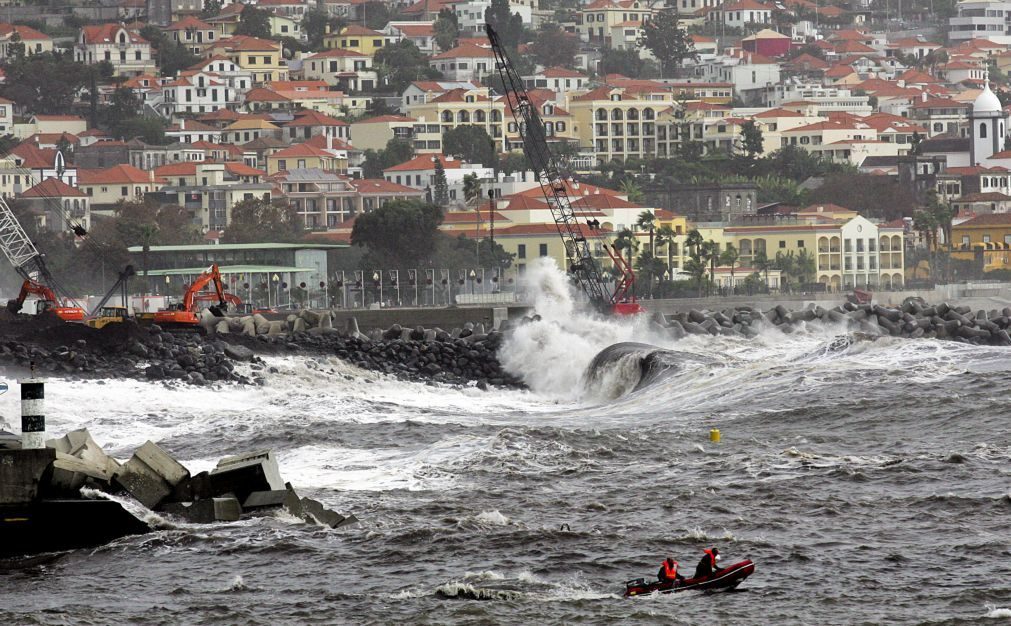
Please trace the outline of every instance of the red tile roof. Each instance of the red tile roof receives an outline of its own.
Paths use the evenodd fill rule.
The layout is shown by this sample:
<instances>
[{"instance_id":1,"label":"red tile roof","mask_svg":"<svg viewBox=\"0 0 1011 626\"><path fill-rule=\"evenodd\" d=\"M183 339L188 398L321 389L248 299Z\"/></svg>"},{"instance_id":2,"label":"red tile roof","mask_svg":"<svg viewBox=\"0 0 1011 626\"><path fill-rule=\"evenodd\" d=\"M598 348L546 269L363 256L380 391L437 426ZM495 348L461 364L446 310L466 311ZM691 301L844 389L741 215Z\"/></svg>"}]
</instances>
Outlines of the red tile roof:
<instances>
[{"instance_id":1,"label":"red tile roof","mask_svg":"<svg viewBox=\"0 0 1011 626\"><path fill-rule=\"evenodd\" d=\"M52 198L75 197L86 197L86 194L82 192L78 189L70 186L60 180L51 177L23 192L20 197L29 198Z\"/></svg>"},{"instance_id":2,"label":"red tile roof","mask_svg":"<svg viewBox=\"0 0 1011 626\"><path fill-rule=\"evenodd\" d=\"M11 35L16 31L23 41L38 40L52 40L49 36L25 25L14 25L7 23L0 23L0 38L5 38Z\"/></svg>"},{"instance_id":3,"label":"red tile roof","mask_svg":"<svg viewBox=\"0 0 1011 626\"><path fill-rule=\"evenodd\" d=\"M120 30L125 31L127 40L131 43L138 44L148 44L147 40L142 37L137 33L126 28L121 24L110 23L106 24L91 26L85 26L82 30L82 36L85 44L95 44L112 43L116 41Z\"/></svg>"},{"instance_id":4,"label":"red tile roof","mask_svg":"<svg viewBox=\"0 0 1011 626\"><path fill-rule=\"evenodd\" d=\"M463 162L459 159L452 159L441 154L424 154L419 155L408 161L385 169L384 172L417 171L426 171L434 168L436 160L440 161L445 169L460 169Z\"/></svg>"},{"instance_id":5,"label":"red tile roof","mask_svg":"<svg viewBox=\"0 0 1011 626\"><path fill-rule=\"evenodd\" d=\"M153 172L144 171L126 164L120 164L104 170L98 170L78 169L78 185L107 184L121 184L125 183L132 184L138 183L143 184L149 184L153 182L162 182L157 180L152 181Z\"/></svg>"},{"instance_id":6,"label":"red tile roof","mask_svg":"<svg viewBox=\"0 0 1011 626\"><path fill-rule=\"evenodd\" d=\"M490 48L480 47L476 45L467 43L458 46L450 50L430 57L431 60L437 60L457 58L493 58L494 54Z\"/></svg>"}]
</instances>

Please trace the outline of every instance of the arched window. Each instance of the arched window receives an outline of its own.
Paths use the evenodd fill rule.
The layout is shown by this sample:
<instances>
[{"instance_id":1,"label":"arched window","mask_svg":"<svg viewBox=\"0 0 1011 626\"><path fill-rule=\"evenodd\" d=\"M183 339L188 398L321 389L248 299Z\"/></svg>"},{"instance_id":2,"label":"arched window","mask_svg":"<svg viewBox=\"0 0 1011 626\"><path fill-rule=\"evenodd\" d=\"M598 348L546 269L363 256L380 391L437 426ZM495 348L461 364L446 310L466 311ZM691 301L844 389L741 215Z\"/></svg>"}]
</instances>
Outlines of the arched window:
<instances>
[{"instance_id":1,"label":"arched window","mask_svg":"<svg viewBox=\"0 0 1011 626\"><path fill-rule=\"evenodd\" d=\"M639 119L639 115L638 110L634 109L630 109L628 112L627 119L630 120L637 120Z\"/></svg>"},{"instance_id":2,"label":"arched window","mask_svg":"<svg viewBox=\"0 0 1011 626\"><path fill-rule=\"evenodd\" d=\"M480 123L486 122L486 114L481 110L477 110L474 115L474 121Z\"/></svg>"},{"instance_id":3,"label":"arched window","mask_svg":"<svg viewBox=\"0 0 1011 626\"><path fill-rule=\"evenodd\" d=\"M608 114L606 110L602 108L598 108L595 113L595 117L597 120L606 121L608 118Z\"/></svg>"},{"instance_id":4,"label":"arched window","mask_svg":"<svg viewBox=\"0 0 1011 626\"><path fill-rule=\"evenodd\" d=\"M457 115L457 119L458 123L465 123L470 121L470 117L469 112L465 111L459 111Z\"/></svg>"},{"instance_id":5,"label":"arched window","mask_svg":"<svg viewBox=\"0 0 1011 626\"><path fill-rule=\"evenodd\" d=\"M611 119L614 120L622 120L623 118L623 113L621 109L613 109L611 115Z\"/></svg>"},{"instance_id":6,"label":"arched window","mask_svg":"<svg viewBox=\"0 0 1011 626\"><path fill-rule=\"evenodd\" d=\"M492 110L491 115L491 121L496 123L501 121L501 115L499 111L497 110Z\"/></svg>"},{"instance_id":7,"label":"arched window","mask_svg":"<svg viewBox=\"0 0 1011 626\"><path fill-rule=\"evenodd\" d=\"M448 111L443 111L442 116L442 121L444 122L451 123L453 120L453 116L452 112Z\"/></svg>"},{"instance_id":8,"label":"arched window","mask_svg":"<svg viewBox=\"0 0 1011 626\"><path fill-rule=\"evenodd\" d=\"M119 43L126 43L126 36L125 32L121 31L119 32L118 39Z\"/></svg>"},{"instance_id":9,"label":"arched window","mask_svg":"<svg viewBox=\"0 0 1011 626\"><path fill-rule=\"evenodd\" d=\"M545 131L545 135L549 137L554 135L554 125L551 121L544 123Z\"/></svg>"},{"instance_id":10,"label":"arched window","mask_svg":"<svg viewBox=\"0 0 1011 626\"><path fill-rule=\"evenodd\" d=\"M653 109L649 108L645 108L642 113L643 120L655 120L655 113Z\"/></svg>"},{"instance_id":11,"label":"arched window","mask_svg":"<svg viewBox=\"0 0 1011 626\"><path fill-rule=\"evenodd\" d=\"M984 123L980 123L979 132L979 137L984 139L987 138L987 133L986 124Z\"/></svg>"}]
</instances>

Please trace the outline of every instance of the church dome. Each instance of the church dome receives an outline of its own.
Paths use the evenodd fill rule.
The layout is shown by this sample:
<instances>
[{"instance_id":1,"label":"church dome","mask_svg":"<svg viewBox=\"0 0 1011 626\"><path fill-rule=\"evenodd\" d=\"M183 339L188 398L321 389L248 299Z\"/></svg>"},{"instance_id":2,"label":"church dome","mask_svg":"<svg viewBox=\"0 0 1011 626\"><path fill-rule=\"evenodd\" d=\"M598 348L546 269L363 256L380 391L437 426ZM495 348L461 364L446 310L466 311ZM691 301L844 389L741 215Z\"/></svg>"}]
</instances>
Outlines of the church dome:
<instances>
[{"instance_id":1,"label":"church dome","mask_svg":"<svg viewBox=\"0 0 1011 626\"><path fill-rule=\"evenodd\" d=\"M973 103L973 113L984 113L999 112L1003 109L1000 101L990 88L988 80L983 90Z\"/></svg>"}]
</instances>

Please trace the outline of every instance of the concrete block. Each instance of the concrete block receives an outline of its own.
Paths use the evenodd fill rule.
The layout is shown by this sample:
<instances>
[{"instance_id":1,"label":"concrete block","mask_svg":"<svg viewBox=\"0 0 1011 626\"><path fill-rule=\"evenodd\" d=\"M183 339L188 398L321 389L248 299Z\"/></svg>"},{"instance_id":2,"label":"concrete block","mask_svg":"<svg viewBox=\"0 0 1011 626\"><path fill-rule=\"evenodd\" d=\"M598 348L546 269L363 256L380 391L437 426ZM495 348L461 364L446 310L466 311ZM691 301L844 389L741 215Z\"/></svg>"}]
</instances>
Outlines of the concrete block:
<instances>
[{"instance_id":1,"label":"concrete block","mask_svg":"<svg viewBox=\"0 0 1011 626\"><path fill-rule=\"evenodd\" d=\"M146 441L135 453L133 458L142 462L150 468L152 472L163 479L170 487L174 487L190 476L189 471L163 449L150 441Z\"/></svg>"},{"instance_id":2,"label":"concrete block","mask_svg":"<svg viewBox=\"0 0 1011 626\"><path fill-rule=\"evenodd\" d=\"M347 519L342 515L326 508L318 501L308 498L302 498L303 518L307 522L329 527L336 528Z\"/></svg>"},{"instance_id":3,"label":"concrete block","mask_svg":"<svg viewBox=\"0 0 1011 626\"><path fill-rule=\"evenodd\" d=\"M15 450L0 450L0 504L16 504L30 502L39 498L40 487L47 483L52 464L56 459L56 451L50 448Z\"/></svg>"},{"instance_id":4,"label":"concrete block","mask_svg":"<svg viewBox=\"0 0 1011 626\"><path fill-rule=\"evenodd\" d=\"M278 508L283 507L288 496L288 490L274 490L270 491L259 491L253 492L243 501L242 505L243 509L248 511L258 509Z\"/></svg>"},{"instance_id":5,"label":"concrete block","mask_svg":"<svg viewBox=\"0 0 1011 626\"><path fill-rule=\"evenodd\" d=\"M234 521L240 520L243 509L235 497L228 496L194 501L190 502L172 503L167 504L161 508L163 512L183 518L192 523L208 523Z\"/></svg>"},{"instance_id":6,"label":"concrete block","mask_svg":"<svg viewBox=\"0 0 1011 626\"><path fill-rule=\"evenodd\" d=\"M51 439L46 442L47 447L54 448L57 452L75 457L97 468L110 477L117 473L121 466L119 462L107 455L98 443L94 441L87 429L79 429L67 433L64 437Z\"/></svg>"},{"instance_id":7,"label":"concrete block","mask_svg":"<svg viewBox=\"0 0 1011 626\"><path fill-rule=\"evenodd\" d=\"M233 494L243 502L254 491L285 490L285 483L281 478L276 459L271 451L260 451L222 459L209 474L213 495Z\"/></svg>"},{"instance_id":8,"label":"concrete block","mask_svg":"<svg viewBox=\"0 0 1011 626\"><path fill-rule=\"evenodd\" d=\"M142 463L134 462L133 458L120 469L113 482L121 487L147 508L154 509L171 494L172 490L166 482L159 477L149 472Z\"/></svg>"},{"instance_id":9,"label":"concrete block","mask_svg":"<svg viewBox=\"0 0 1011 626\"><path fill-rule=\"evenodd\" d=\"M245 346L239 345L226 344L224 351L225 355L234 360L239 361L251 361L255 353L252 350Z\"/></svg>"},{"instance_id":10,"label":"concrete block","mask_svg":"<svg viewBox=\"0 0 1011 626\"><path fill-rule=\"evenodd\" d=\"M74 493L78 492L80 488L88 484L105 489L110 487L113 474L89 462L67 454L57 451L57 457L53 464L52 475L48 482L48 489L55 492Z\"/></svg>"}]
</instances>

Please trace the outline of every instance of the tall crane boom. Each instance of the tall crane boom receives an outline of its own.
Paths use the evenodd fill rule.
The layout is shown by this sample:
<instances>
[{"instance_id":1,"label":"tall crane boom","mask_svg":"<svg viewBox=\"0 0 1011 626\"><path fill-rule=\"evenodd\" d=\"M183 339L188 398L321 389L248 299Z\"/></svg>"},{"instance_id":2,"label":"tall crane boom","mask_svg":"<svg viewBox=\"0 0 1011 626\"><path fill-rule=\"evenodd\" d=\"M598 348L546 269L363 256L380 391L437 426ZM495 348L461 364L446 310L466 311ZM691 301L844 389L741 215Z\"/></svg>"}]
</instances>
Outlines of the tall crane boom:
<instances>
[{"instance_id":1,"label":"tall crane boom","mask_svg":"<svg viewBox=\"0 0 1011 626\"><path fill-rule=\"evenodd\" d=\"M548 146L544 126L535 105L531 101L497 34L489 23L485 28L495 56L497 70L507 91L506 96L523 142L524 153L537 177L558 231L563 241L570 270L591 302L596 306L603 309L615 304L614 295L605 291L601 273L568 194L565 177Z\"/></svg>"},{"instance_id":2,"label":"tall crane boom","mask_svg":"<svg viewBox=\"0 0 1011 626\"><path fill-rule=\"evenodd\" d=\"M496 69L503 82L508 103L523 143L523 151L537 178L564 246L569 263L568 269L594 306L607 313L634 314L643 311L633 297L630 303L625 299L634 284L634 274L619 252L596 231L597 221L586 220L585 231L568 193L567 176L549 148L544 126L535 104L531 101L494 28L486 23L485 27L496 61ZM606 290L599 265L593 254L587 234L599 241L601 250L608 254L622 275L614 292Z\"/></svg>"},{"instance_id":3,"label":"tall crane boom","mask_svg":"<svg viewBox=\"0 0 1011 626\"><path fill-rule=\"evenodd\" d=\"M31 264L38 265L42 257L16 218L13 212L0 195L0 249L21 277L25 279L30 279ZM33 269L42 269L40 266Z\"/></svg>"}]
</instances>

